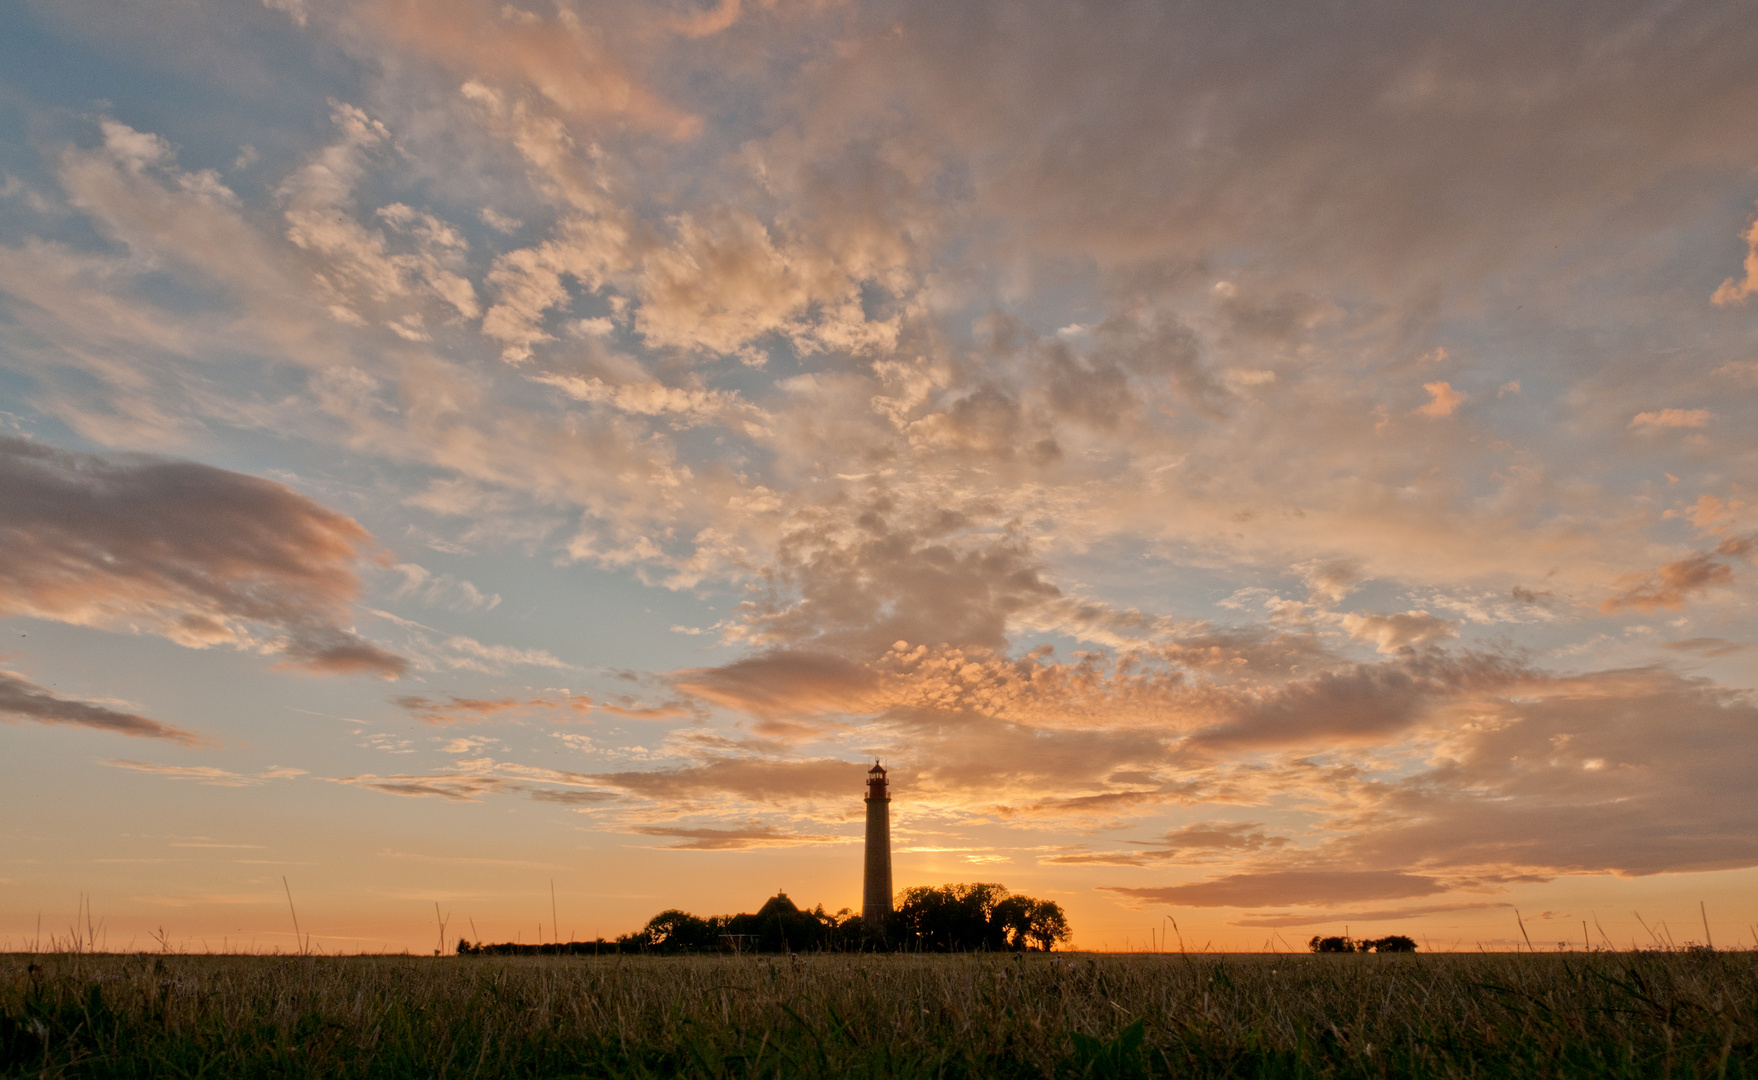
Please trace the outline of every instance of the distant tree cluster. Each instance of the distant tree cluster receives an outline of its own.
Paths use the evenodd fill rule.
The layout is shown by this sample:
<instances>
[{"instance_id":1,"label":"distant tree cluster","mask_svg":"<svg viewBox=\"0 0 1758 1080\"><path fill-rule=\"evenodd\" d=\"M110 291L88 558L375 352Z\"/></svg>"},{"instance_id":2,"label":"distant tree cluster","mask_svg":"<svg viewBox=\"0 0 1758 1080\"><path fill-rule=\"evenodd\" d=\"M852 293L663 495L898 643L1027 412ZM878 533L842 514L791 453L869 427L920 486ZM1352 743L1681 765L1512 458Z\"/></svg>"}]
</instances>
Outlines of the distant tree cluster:
<instances>
[{"instance_id":1,"label":"distant tree cluster","mask_svg":"<svg viewBox=\"0 0 1758 1080\"><path fill-rule=\"evenodd\" d=\"M699 917L678 909L669 909L653 917L642 929L617 941L629 943L641 951L665 954L719 951L789 952L794 951L843 951L860 949L868 945L868 935L858 916L847 909L828 914L821 904L810 910L801 909L782 893L766 902L755 914Z\"/></svg>"},{"instance_id":2,"label":"distant tree cluster","mask_svg":"<svg viewBox=\"0 0 1758 1080\"><path fill-rule=\"evenodd\" d=\"M1000 884L980 883L906 889L884 933L876 933L849 908L828 914L821 905L804 911L782 893L770 899L754 914L701 917L671 908L654 916L642 929L615 939L543 944L458 942L458 955L583 955L628 953L781 952L903 950L914 951L1048 951L1071 936L1066 916L1058 904L1011 893Z\"/></svg>"},{"instance_id":3,"label":"distant tree cluster","mask_svg":"<svg viewBox=\"0 0 1758 1080\"><path fill-rule=\"evenodd\" d=\"M1049 951L1072 936L1066 916L1058 904L1008 892L1004 885L992 883L916 887L905 890L889 928L890 936L904 948L917 951Z\"/></svg>"},{"instance_id":4,"label":"distant tree cluster","mask_svg":"<svg viewBox=\"0 0 1758 1080\"><path fill-rule=\"evenodd\" d=\"M1382 938L1366 939L1353 939L1347 936L1313 937L1308 942L1309 950L1315 953L1414 953L1418 947L1411 938L1401 935L1390 935Z\"/></svg>"},{"instance_id":5,"label":"distant tree cluster","mask_svg":"<svg viewBox=\"0 0 1758 1080\"><path fill-rule=\"evenodd\" d=\"M858 917L846 909L831 915L820 905L810 910L802 910L783 893L767 901L756 913L702 917L675 908L660 912L639 930L615 939L538 945L459 943L459 955L590 955L602 953L655 953L664 955L722 951L758 952L845 951L872 947L876 944Z\"/></svg>"}]
</instances>

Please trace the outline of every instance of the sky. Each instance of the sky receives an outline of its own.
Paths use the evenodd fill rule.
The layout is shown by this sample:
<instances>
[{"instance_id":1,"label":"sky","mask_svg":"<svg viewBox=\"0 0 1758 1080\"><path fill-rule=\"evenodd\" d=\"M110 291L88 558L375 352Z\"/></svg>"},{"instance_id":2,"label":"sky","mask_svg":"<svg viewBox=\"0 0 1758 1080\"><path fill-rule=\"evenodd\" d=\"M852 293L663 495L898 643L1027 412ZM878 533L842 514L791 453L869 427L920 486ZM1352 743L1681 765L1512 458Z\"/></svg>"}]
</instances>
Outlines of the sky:
<instances>
[{"instance_id":1,"label":"sky","mask_svg":"<svg viewBox=\"0 0 1758 1080\"><path fill-rule=\"evenodd\" d=\"M1279 4L600 0L25 0L0 11L0 950L95 938L109 948L431 950L444 941L615 937L660 911L750 912L778 890L831 911L859 907L864 770L890 768L896 886L990 880L1064 906L1080 948L1293 949L1315 933L1407 934L1429 949L1758 942L1758 587L1758 18L1740 4Z\"/></svg>"}]
</instances>

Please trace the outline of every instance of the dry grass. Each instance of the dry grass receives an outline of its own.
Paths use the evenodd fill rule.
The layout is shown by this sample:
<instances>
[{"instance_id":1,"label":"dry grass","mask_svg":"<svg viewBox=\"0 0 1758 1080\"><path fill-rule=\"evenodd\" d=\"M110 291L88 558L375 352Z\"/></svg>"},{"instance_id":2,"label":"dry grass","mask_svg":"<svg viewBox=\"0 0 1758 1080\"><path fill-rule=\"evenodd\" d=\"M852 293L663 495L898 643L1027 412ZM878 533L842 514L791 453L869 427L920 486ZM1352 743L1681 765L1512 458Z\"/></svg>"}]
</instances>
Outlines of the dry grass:
<instances>
[{"instance_id":1,"label":"dry grass","mask_svg":"<svg viewBox=\"0 0 1758 1080\"><path fill-rule=\"evenodd\" d=\"M1345 1076L1748 1076L1758 1072L1758 957L1749 952L1632 954L1345 956L821 955L786 957L574 958L257 957L66 955L0 957L0 1070L7 1075L94 1076L973 1076L1286 1075Z\"/></svg>"}]
</instances>

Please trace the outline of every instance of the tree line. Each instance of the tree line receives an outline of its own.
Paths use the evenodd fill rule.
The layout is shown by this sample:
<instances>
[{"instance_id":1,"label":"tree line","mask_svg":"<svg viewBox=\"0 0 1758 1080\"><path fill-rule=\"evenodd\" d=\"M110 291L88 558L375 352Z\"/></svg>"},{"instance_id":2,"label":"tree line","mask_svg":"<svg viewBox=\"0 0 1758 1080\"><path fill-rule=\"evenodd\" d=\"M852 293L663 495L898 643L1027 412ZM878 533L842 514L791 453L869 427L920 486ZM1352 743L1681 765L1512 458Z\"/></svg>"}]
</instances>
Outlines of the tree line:
<instances>
[{"instance_id":1,"label":"tree line","mask_svg":"<svg viewBox=\"0 0 1758 1080\"><path fill-rule=\"evenodd\" d=\"M1391 935L1379 938L1356 939L1346 936L1313 936L1308 943L1309 950L1315 953L1413 953L1418 950L1416 943L1409 937L1402 935Z\"/></svg>"},{"instance_id":2,"label":"tree line","mask_svg":"<svg viewBox=\"0 0 1758 1080\"><path fill-rule=\"evenodd\" d=\"M904 891L882 931L876 931L851 909L828 913L821 904L809 910L799 908L784 893L770 899L755 913L701 917L675 908L659 912L639 930L615 939L543 944L458 942L458 955L590 955L604 953L679 954L713 952L899 951L940 952L997 951L1049 951L1072 936L1065 913L1058 904L1014 893L996 882L914 887Z\"/></svg>"}]
</instances>

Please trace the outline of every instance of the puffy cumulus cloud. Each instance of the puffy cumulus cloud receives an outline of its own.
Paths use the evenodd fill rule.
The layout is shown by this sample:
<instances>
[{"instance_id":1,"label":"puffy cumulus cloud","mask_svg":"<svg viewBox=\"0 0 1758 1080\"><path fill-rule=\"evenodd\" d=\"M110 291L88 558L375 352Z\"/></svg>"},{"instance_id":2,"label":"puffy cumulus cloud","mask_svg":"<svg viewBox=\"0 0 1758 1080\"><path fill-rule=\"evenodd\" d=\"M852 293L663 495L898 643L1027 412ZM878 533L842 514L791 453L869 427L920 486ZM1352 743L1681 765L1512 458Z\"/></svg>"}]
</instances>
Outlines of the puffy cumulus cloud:
<instances>
[{"instance_id":1,"label":"puffy cumulus cloud","mask_svg":"<svg viewBox=\"0 0 1758 1080\"><path fill-rule=\"evenodd\" d=\"M65 148L58 157L59 177L72 205L93 215L108 234L142 252L174 251L184 265L207 269L216 276L279 277L267 264L272 260L260 236L243 220L241 201L213 169L190 171L177 168L175 147L164 138L106 117L98 121L102 142L91 149Z\"/></svg>"},{"instance_id":2,"label":"puffy cumulus cloud","mask_svg":"<svg viewBox=\"0 0 1758 1080\"><path fill-rule=\"evenodd\" d=\"M27 721L52 725L70 725L138 737L157 738L193 745L198 741L195 735L181 728L104 705L62 697L14 672L0 670L0 716L12 722Z\"/></svg>"},{"instance_id":3,"label":"puffy cumulus cloud","mask_svg":"<svg viewBox=\"0 0 1758 1080\"><path fill-rule=\"evenodd\" d=\"M1337 560L1315 560L1294 568L1299 571L1309 590L1310 598L1315 602L1339 603L1364 580L1365 574L1358 561L1350 559Z\"/></svg>"},{"instance_id":4,"label":"puffy cumulus cloud","mask_svg":"<svg viewBox=\"0 0 1758 1080\"><path fill-rule=\"evenodd\" d=\"M592 293L603 288L613 273L627 268L630 263L628 227L612 219L589 216L571 216L558 224L549 238L531 247L516 249L498 256L484 281L496 292L496 300L483 317L482 333L502 344L502 360L515 363L529 359L535 346L556 339L545 327L549 312L571 303L570 282Z\"/></svg>"},{"instance_id":5,"label":"puffy cumulus cloud","mask_svg":"<svg viewBox=\"0 0 1758 1080\"><path fill-rule=\"evenodd\" d=\"M500 255L486 280L500 295L483 320L483 333L504 343L503 358L516 363L528 358L537 344L555 339L544 325L550 311L570 305L569 281L589 292L610 289L607 300L620 310L633 297L633 329L653 348L736 356L759 366L766 358L759 348L770 337L787 342L801 355L830 350L869 354L896 344L901 316L869 318L862 305L863 281L831 252L808 242L775 237L769 226L747 211L723 207L677 217L669 223L670 239L661 243L612 216L573 216L560 223L550 240Z\"/></svg>"},{"instance_id":6,"label":"puffy cumulus cloud","mask_svg":"<svg viewBox=\"0 0 1758 1080\"><path fill-rule=\"evenodd\" d=\"M1199 335L1174 313L1125 309L1113 312L1087 331L1093 339L1090 349L1079 353L1061 338L1030 342L1038 371L1038 385L1053 413L1101 432L1113 432L1130 424L1150 400L1161 397L1184 401L1206 416L1219 417L1229 396L1224 383L1205 363ZM1016 338L1036 338L1018 322L996 329L997 344L1004 349Z\"/></svg>"},{"instance_id":7,"label":"puffy cumulus cloud","mask_svg":"<svg viewBox=\"0 0 1758 1080\"><path fill-rule=\"evenodd\" d=\"M1465 400L1464 395L1452 387L1448 382L1437 382L1425 383L1423 389L1430 395L1430 401L1415 410L1420 415L1433 419L1451 416Z\"/></svg>"},{"instance_id":8,"label":"puffy cumulus cloud","mask_svg":"<svg viewBox=\"0 0 1758 1080\"><path fill-rule=\"evenodd\" d=\"M1329 823L1343 834L1333 854L1368 865L1449 868L1454 872L1559 874L1601 871L1637 875L1758 865L1758 813L1749 797L1749 776L1758 763L1758 711L1750 697L1660 668L1604 672L1528 685L1516 696L1461 705L1451 714L1450 735L1440 742L1434 765L1402 779L1363 785L1349 794L1364 800Z\"/></svg>"},{"instance_id":9,"label":"puffy cumulus cloud","mask_svg":"<svg viewBox=\"0 0 1758 1080\"><path fill-rule=\"evenodd\" d=\"M1350 613L1342 616L1341 625L1353 639L1375 644L1379 653L1391 653L1456 636L1458 630L1453 622L1432 615L1425 611L1412 611L1395 614Z\"/></svg>"},{"instance_id":10,"label":"puffy cumulus cloud","mask_svg":"<svg viewBox=\"0 0 1758 1080\"><path fill-rule=\"evenodd\" d=\"M667 18L662 12L595 11L591 22L567 5L548 13L463 0L360 0L337 5L336 19L346 28L369 35L460 75L532 90L563 116L590 123L622 123L670 138L686 138L700 131L701 120L659 97L624 61L627 51L606 37L617 34L621 45L635 44L641 34Z\"/></svg>"},{"instance_id":11,"label":"puffy cumulus cloud","mask_svg":"<svg viewBox=\"0 0 1758 1080\"><path fill-rule=\"evenodd\" d=\"M360 224L355 215L353 191L366 173L366 156L391 140L386 127L355 106L332 101L332 121L339 130L340 140L314 155L282 183L278 192L286 207L287 237L293 244L322 258L319 280L333 298L332 313L343 322L358 322L357 308L364 303L380 304L409 295L416 286L452 308L458 317L471 320L481 313L473 284L459 273L468 245L456 229L432 215L395 202L379 209L376 216L415 245L414 253L393 253L386 233ZM418 316L412 323L407 316L392 328L406 338L425 340Z\"/></svg>"},{"instance_id":12,"label":"puffy cumulus cloud","mask_svg":"<svg viewBox=\"0 0 1758 1080\"><path fill-rule=\"evenodd\" d=\"M799 515L796 525L781 536L760 597L744 603L736 638L755 644L821 651L862 658L878 656L895 642L941 643L994 649L1006 645L1008 620L1060 594L1044 577L1044 567L1017 528L1003 523L999 529L983 528L980 519L955 509L901 506L881 492L855 505L832 506L819 513Z\"/></svg>"},{"instance_id":13,"label":"puffy cumulus cloud","mask_svg":"<svg viewBox=\"0 0 1758 1080\"><path fill-rule=\"evenodd\" d=\"M1447 891L1447 885L1432 877L1392 870L1291 870L1229 874L1210 880L1163 887L1104 887L1107 891L1138 903L1190 907L1256 908L1287 905L1326 905L1429 896Z\"/></svg>"},{"instance_id":14,"label":"puffy cumulus cloud","mask_svg":"<svg viewBox=\"0 0 1758 1080\"><path fill-rule=\"evenodd\" d=\"M572 400L606 406L625 414L673 419L681 425L690 426L720 420L740 424L747 432L758 430L765 419L763 412L742 401L736 392L671 386L654 379L639 378L620 382L610 381L598 376L587 377L563 374L533 375L531 381L556 388Z\"/></svg>"},{"instance_id":15,"label":"puffy cumulus cloud","mask_svg":"<svg viewBox=\"0 0 1758 1080\"><path fill-rule=\"evenodd\" d=\"M1731 584L1735 577L1733 567L1718 557L1740 558L1750 554L1755 546L1752 537L1728 537L1712 552L1701 552L1663 565L1652 572L1627 575L1620 582L1620 591L1601 602L1600 609L1608 614L1630 607L1647 612L1662 608L1678 609L1691 597L1717 586Z\"/></svg>"},{"instance_id":16,"label":"puffy cumulus cloud","mask_svg":"<svg viewBox=\"0 0 1758 1080\"><path fill-rule=\"evenodd\" d=\"M408 661L359 637L349 626L349 609L360 588L353 566L372 539L357 523L274 482L193 463L140 459L111 459L44 447L18 438L0 438L0 500L9 508L0 530L0 610L79 625L158 634L195 649L225 644L276 654L288 665L318 673L362 673L394 678L405 670Z\"/></svg>"},{"instance_id":17,"label":"puffy cumulus cloud","mask_svg":"<svg viewBox=\"0 0 1758 1080\"><path fill-rule=\"evenodd\" d=\"M1740 237L1748 246L1743 268L1743 278L1729 277L1717 288L1711 298L1713 303L1720 305L1730 305L1742 302L1758 290L1758 221L1754 221Z\"/></svg>"},{"instance_id":18,"label":"puffy cumulus cloud","mask_svg":"<svg viewBox=\"0 0 1758 1080\"><path fill-rule=\"evenodd\" d=\"M636 326L652 344L732 353L749 342L787 326L792 315L805 307L811 294L793 261L777 250L765 225L750 214L724 209L703 220L684 215L675 221L676 242L652 254L643 264L640 287L643 300Z\"/></svg>"}]
</instances>

